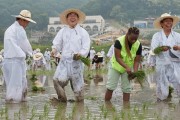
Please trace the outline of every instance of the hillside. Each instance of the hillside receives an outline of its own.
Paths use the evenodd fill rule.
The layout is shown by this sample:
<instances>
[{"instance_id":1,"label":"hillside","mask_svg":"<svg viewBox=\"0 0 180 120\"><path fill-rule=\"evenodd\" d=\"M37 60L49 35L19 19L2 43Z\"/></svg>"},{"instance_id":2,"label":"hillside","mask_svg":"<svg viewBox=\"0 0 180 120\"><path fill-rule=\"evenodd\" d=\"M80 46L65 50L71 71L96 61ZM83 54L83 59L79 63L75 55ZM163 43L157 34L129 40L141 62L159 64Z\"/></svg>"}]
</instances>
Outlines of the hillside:
<instances>
[{"instance_id":1,"label":"hillside","mask_svg":"<svg viewBox=\"0 0 180 120\"><path fill-rule=\"evenodd\" d=\"M68 8L80 8L88 2L90 0L0 0L0 19L1 23L0 24L0 28L5 28L11 24L14 20L14 18L10 16L13 15L17 15L22 9L26 9L31 11L32 13L32 17L38 24L33 26L33 29L39 30L46 29L46 26L48 22L48 18L51 16L58 16L59 14L59 13Z\"/></svg>"}]
</instances>

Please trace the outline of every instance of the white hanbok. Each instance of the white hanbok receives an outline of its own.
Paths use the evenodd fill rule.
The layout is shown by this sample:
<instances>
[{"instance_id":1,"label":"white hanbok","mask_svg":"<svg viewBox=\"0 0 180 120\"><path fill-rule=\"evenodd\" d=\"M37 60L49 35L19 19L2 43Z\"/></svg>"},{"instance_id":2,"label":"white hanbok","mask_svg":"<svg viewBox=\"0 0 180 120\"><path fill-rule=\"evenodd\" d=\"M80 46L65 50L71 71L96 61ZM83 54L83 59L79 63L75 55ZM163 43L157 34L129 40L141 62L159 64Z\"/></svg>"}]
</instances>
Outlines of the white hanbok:
<instances>
[{"instance_id":1,"label":"white hanbok","mask_svg":"<svg viewBox=\"0 0 180 120\"><path fill-rule=\"evenodd\" d=\"M94 57L96 53L94 49L91 49L90 52L90 56L91 62Z\"/></svg>"},{"instance_id":2,"label":"white hanbok","mask_svg":"<svg viewBox=\"0 0 180 120\"><path fill-rule=\"evenodd\" d=\"M6 101L15 102L27 101L26 100L27 88L26 69L26 60L25 62L26 55L28 55L32 56L32 48L27 38L26 33L23 27L19 25L19 24L16 20L15 23L10 26L6 31L4 37L4 60L2 68L4 77L5 78L6 88Z\"/></svg>"},{"instance_id":3,"label":"white hanbok","mask_svg":"<svg viewBox=\"0 0 180 120\"><path fill-rule=\"evenodd\" d=\"M112 45L111 46L108 51L107 56L107 57L111 58L113 56L114 52L114 44Z\"/></svg>"},{"instance_id":4,"label":"white hanbok","mask_svg":"<svg viewBox=\"0 0 180 120\"><path fill-rule=\"evenodd\" d=\"M51 59L50 55L50 51L45 51L44 56L44 57L46 61L46 65L45 63L46 70L51 70L51 62L50 64Z\"/></svg>"},{"instance_id":5,"label":"white hanbok","mask_svg":"<svg viewBox=\"0 0 180 120\"><path fill-rule=\"evenodd\" d=\"M57 49L59 52L62 51L60 62L57 67L56 71L53 78L55 80L57 80L62 83L66 83L70 80L72 87L73 90L75 94L75 96L79 96L79 95L83 89L84 84L83 75L83 65L81 61L79 60L77 61L73 60L73 55L77 53L78 53L82 56L86 57L88 55L90 47L90 39L88 34L87 31L78 25L75 28L65 27L60 30L56 36L53 41L53 47Z\"/></svg>"},{"instance_id":6,"label":"white hanbok","mask_svg":"<svg viewBox=\"0 0 180 120\"><path fill-rule=\"evenodd\" d=\"M175 51L173 50L173 46L179 44L180 42L180 34L176 32L172 31L168 37L166 37L166 36L163 30L159 32L155 33L152 39L151 48L153 51L156 47L161 46L170 46L171 48L171 49L165 52L160 53L160 54L155 56L156 66L156 73L157 93L157 97L162 100L166 99L169 93L169 89L168 89L170 82L174 87L175 91L179 97L180 95L180 75L177 74L180 73L180 51ZM170 52L171 52L179 58L173 58L171 55L170 57Z\"/></svg>"}]
</instances>

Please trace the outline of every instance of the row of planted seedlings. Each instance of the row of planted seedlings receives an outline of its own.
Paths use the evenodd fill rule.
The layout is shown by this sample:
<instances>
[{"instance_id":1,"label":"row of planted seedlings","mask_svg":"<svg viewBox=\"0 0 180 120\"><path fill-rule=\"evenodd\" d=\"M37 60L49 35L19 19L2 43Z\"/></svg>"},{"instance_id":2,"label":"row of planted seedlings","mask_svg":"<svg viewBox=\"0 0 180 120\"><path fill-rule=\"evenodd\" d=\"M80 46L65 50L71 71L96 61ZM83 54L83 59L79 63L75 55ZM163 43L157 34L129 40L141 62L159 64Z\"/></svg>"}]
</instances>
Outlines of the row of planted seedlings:
<instances>
[{"instance_id":1,"label":"row of planted seedlings","mask_svg":"<svg viewBox=\"0 0 180 120\"><path fill-rule=\"evenodd\" d=\"M166 119L170 120L174 117L170 114L176 111L176 104L173 104L169 105L169 110L171 110L171 112L164 117L161 116L157 111L153 110L156 106L158 104L149 102L145 102L141 104L134 104L128 107L129 106L123 107L115 106L113 105L109 107L109 106L97 97L93 97L89 96L90 97L85 97L85 100L97 103L97 110L96 112L92 111L92 107L88 105L89 104L83 106L82 107L80 103L70 103L71 108L67 108L68 104L69 103L60 103L56 104L54 111L54 113L50 115L51 109L52 109L52 105L50 102L46 103L45 104L42 111L41 112L35 107L37 106L23 108L18 111L15 112L5 107L0 109L0 119L3 120L9 120L10 118L14 118L14 120L21 120L25 118L31 120L37 120L35 119L44 120L54 119L57 120L62 120L66 119L67 120L71 120L77 118L81 120L141 120L152 119L161 120ZM11 111L15 113L12 117L12 113L11 113L11 116L9 116ZM29 116L24 116L25 112ZM98 100L102 102L97 102Z\"/></svg>"}]
</instances>

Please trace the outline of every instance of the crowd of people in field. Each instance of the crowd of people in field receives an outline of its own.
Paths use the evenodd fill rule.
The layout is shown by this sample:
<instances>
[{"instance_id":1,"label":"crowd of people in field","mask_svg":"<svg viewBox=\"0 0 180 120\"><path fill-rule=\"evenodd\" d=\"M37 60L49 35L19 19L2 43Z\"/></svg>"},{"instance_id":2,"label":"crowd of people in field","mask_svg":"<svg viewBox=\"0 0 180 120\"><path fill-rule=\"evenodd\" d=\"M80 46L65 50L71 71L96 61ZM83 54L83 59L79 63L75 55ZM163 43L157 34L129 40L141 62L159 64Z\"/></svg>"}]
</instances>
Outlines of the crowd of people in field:
<instances>
[{"instance_id":1,"label":"crowd of people in field","mask_svg":"<svg viewBox=\"0 0 180 120\"><path fill-rule=\"evenodd\" d=\"M23 10L17 15L13 15L16 19L14 23L5 31L4 38L4 48L0 53L0 64L3 72L3 76L6 86L6 96L5 98L6 102L15 103L25 101L27 101L27 88L28 90L26 75L26 70L36 70L40 69L47 70L52 70L52 62L57 67L53 77L53 82L55 90L57 94L57 100L63 102L67 102L67 96L64 88L70 83L73 93L74 91L75 100L79 102L84 100L84 77L83 79L84 65L82 61L81 62L82 57L87 58L88 56L91 61L89 68L89 70L100 69L108 63L108 79L106 84L105 101L110 101L114 90L118 87L120 81L123 94L123 102L130 102L130 94L132 90L132 81L127 77L132 74L139 71L139 69L143 69L149 67L155 69L155 74L153 79L156 84L156 91L157 101L162 101L167 99L169 92L169 86L173 87L176 94L180 97L180 77L178 74L180 71L180 34L174 31L173 28L180 20L177 16L173 16L167 13L163 14L154 21L154 27L160 30L152 36L151 46L150 48L142 46L139 40L140 30L136 27L129 27L125 34L114 39L112 45L106 55L104 48L100 51L95 51L94 47L90 47L90 38L88 33L80 24L84 22L86 17L84 13L77 9L69 9L62 12L60 16L61 23L67 25L59 30L59 31L53 40L51 48L47 48L43 54L39 48L38 48L33 51L26 34L25 28L28 26L29 22L36 23L35 21L31 19L31 12L27 10ZM110 60L107 63L106 60Z\"/></svg>"}]
</instances>

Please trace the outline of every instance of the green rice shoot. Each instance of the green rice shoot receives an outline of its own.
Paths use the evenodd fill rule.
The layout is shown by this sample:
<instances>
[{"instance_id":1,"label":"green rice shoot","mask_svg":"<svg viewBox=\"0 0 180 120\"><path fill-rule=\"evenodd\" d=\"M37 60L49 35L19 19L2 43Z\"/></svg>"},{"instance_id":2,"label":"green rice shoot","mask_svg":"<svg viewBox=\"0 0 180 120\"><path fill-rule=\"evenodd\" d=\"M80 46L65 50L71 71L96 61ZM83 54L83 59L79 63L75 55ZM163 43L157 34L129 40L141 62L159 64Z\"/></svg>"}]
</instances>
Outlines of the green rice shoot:
<instances>
[{"instance_id":1,"label":"green rice shoot","mask_svg":"<svg viewBox=\"0 0 180 120\"><path fill-rule=\"evenodd\" d=\"M145 76L146 76L144 71L142 70L138 70L140 71L134 72L128 75L128 79L131 80L135 78L136 78L135 81L139 83L142 88L143 86L143 84L145 80Z\"/></svg>"},{"instance_id":2,"label":"green rice shoot","mask_svg":"<svg viewBox=\"0 0 180 120\"><path fill-rule=\"evenodd\" d=\"M86 58L82 56L80 56L80 59L86 66L90 66L90 59L88 58Z\"/></svg>"}]
</instances>

